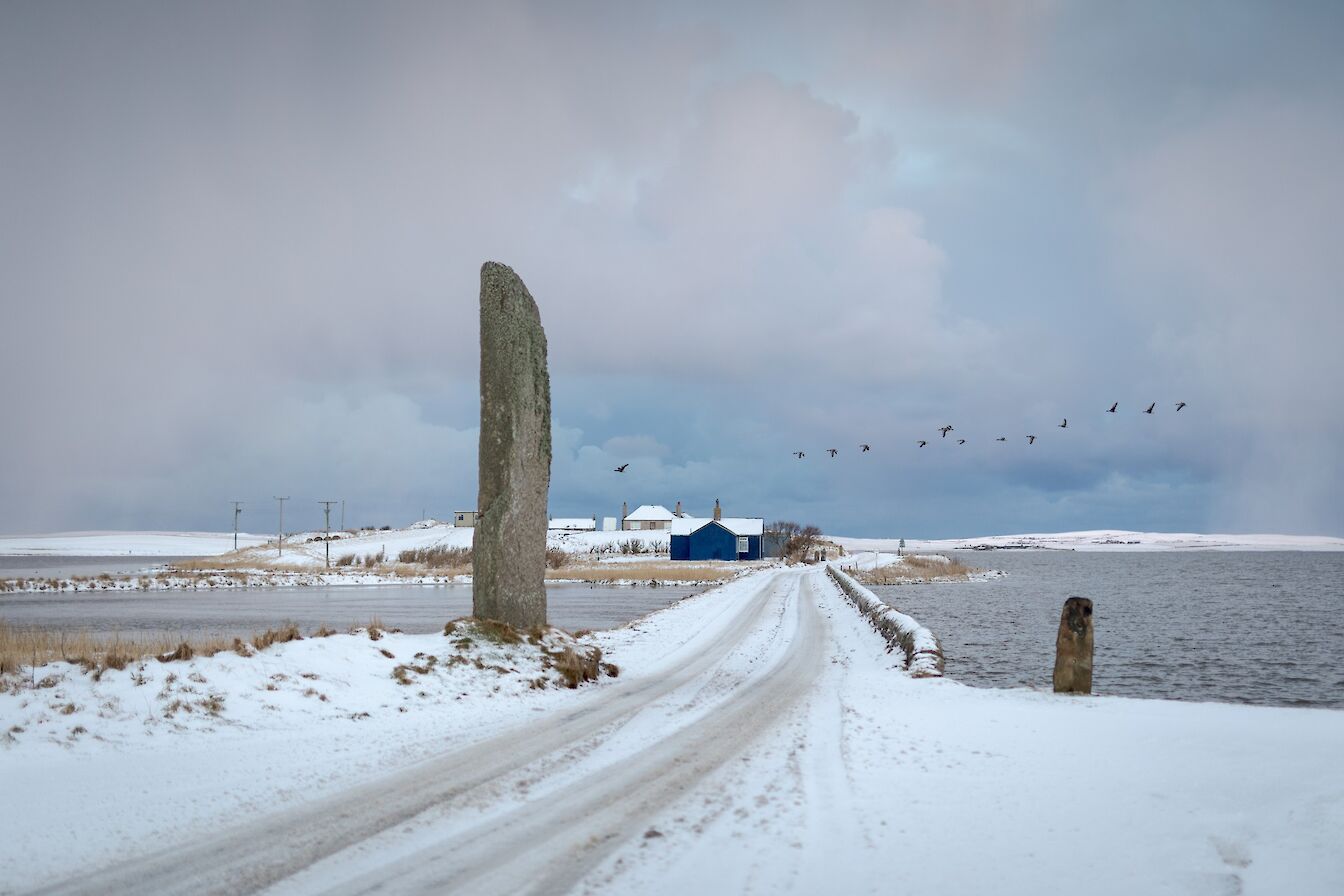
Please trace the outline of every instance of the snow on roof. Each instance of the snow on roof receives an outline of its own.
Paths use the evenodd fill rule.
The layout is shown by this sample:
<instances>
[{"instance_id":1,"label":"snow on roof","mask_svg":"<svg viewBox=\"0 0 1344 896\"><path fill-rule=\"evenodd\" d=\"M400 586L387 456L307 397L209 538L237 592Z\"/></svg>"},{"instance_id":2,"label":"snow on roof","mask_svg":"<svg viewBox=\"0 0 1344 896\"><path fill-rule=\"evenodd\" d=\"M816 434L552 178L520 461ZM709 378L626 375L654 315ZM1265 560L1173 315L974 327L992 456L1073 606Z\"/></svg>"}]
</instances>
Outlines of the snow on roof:
<instances>
[{"instance_id":1,"label":"snow on roof","mask_svg":"<svg viewBox=\"0 0 1344 896\"><path fill-rule=\"evenodd\" d=\"M636 510L624 518L628 521L670 521L674 519L674 514L662 505L641 505Z\"/></svg>"},{"instance_id":2,"label":"snow on roof","mask_svg":"<svg viewBox=\"0 0 1344 896\"><path fill-rule=\"evenodd\" d=\"M717 521L735 535L740 536L758 536L763 534L763 518L735 518L725 517ZM672 520L671 535L689 535L706 525L715 521L711 518L698 518L686 516Z\"/></svg>"},{"instance_id":3,"label":"snow on roof","mask_svg":"<svg viewBox=\"0 0 1344 896\"><path fill-rule=\"evenodd\" d=\"M595 520L591 518L556 518L548 520L548 528L552 530L562 530L591 531L595 530L596 526Z\"/></svg>"}]
</instances>

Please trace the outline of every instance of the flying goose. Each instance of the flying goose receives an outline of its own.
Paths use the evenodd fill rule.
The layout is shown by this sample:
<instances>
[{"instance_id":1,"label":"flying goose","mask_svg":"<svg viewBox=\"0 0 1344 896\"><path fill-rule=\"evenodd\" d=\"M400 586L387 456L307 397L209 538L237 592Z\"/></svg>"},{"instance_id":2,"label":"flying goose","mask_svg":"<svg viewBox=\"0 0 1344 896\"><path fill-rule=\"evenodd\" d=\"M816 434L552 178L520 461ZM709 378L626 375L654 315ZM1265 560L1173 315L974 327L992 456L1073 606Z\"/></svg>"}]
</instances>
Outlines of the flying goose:
<instances>
[{"instance_id":1,"label":"flying goose","mask_svg":"<svg viewBox=\"0 0 1344 896\"><path fill-rule=\"evenodd\" d=\"M1152 415L1155 405L1155 402L1150 404L1146 410L1143 413Z\"/></svg>"},{"instance_id":2,"label":"flying goose","mask_svg":"<svg viewBox=\"0 0 1344 896\"><path fill-rule=\"evenodd\" d=\"M866 444L861 444L861 452L869 452L871 449L871 445L864 443Z\"/></svg>"},{"instance_id":3,"label":"flying goose","mask_svg":"<svg viewBox=\"0 0 1344 896\"><path fill-rule=\"evenodd\" d=\"M830 449L826 449L827 452L833 459L838 453L837 449L832 448Z\"/></svg>"},{"instance_id":4,"label":"flying goose","mask_svg":"<svg viewBox=\"0 0 1344 896\"><path fill-rule=\"evenodd\" d=\"M629 465L629 462L621 465L614 469L614 472L620 473L624 473Z\"/></svg>"},{"instance_id":5,"label":"flying goose","mask_svg":"<svg viewBox=\"0 0 1344 896\"><path fill-rule=\"evenodd\" d=\"M1057 426L1060 428L1067 428L1068 424L1067 418L1063 418L1063 422Z\"/></svg>"},{"instance_id":6,"label":"flying goose","mask_svg":"<svg viewBox=\"0 0 1344 896\"><path fill-rule=\"evenodd\" d=\"M948 432L952 431L953 427L950 425L946 425L939 428L943 438L945 438Z\"/></svg>"},{"instance_id":7,"label":"flying goose","mask_svg":"<svg viewBox=\"0 0 1344 896\"><path fill-rule=\"evenodd\" d=\"M1186 406L1186 404L1183 400L1176 403L1176 411L1179 412L1182 408Z\"/></svg>"},{"instance_id":8,"label":"flying goose","mask_svg":"<svg viewBox=\"0 0 1344 896\"><path fill-rule=\"evenodd\" d=\"M1037 437L1034 435L1029 435L1026 437L1030 445L1033 444Z\"/></svg>"},{"instance_id":9,"label":"flying goose","mask_svg":"<svg viewBox=\"0 0 1344 896\"><path fill-rule=\"evenodd\" d=\"M1115 413L1118 406L1118 402L1116 402L1106 411L1109 413Z\"/></svg>"}]
</instances>

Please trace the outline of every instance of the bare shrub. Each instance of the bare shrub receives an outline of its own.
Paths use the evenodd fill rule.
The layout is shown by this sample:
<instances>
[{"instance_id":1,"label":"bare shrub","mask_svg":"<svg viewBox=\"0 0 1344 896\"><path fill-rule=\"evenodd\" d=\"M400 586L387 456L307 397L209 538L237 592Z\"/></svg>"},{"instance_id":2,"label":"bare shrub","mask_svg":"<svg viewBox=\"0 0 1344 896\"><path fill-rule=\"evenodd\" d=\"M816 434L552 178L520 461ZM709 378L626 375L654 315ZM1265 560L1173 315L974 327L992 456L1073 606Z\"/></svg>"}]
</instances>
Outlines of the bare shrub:
<instances>
[{"instance_id":1,"label":"bare shrub","mask_svg":"<svg viewBox=\"0 0 1344 896\"><path fill-rule=\"evenodd\" d=\"M353 553L340 556L335 560L335 566L340 568L352 566L355 562L357 556Z\"/></svg>"},{"instance_id":2,"label":"bare shrub","mask_svg":"<svg viewBox=\"0 0 1344 896\"><path fill-rule=\"evenodd\" d=\"M558 548L548 548L546 552L546 564L549 569L559 569L565 567L571 561L571 556L568 552Z\"/></svg>"}]
</instances>

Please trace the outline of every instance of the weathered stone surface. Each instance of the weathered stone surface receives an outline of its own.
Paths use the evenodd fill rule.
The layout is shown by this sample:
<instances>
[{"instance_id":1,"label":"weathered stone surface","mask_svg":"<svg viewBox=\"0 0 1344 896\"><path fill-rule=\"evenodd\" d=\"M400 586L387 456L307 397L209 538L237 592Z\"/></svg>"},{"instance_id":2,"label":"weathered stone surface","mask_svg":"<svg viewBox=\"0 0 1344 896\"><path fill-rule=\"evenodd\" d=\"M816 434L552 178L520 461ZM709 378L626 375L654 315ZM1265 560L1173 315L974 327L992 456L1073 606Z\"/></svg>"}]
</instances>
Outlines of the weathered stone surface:
<instances>
[{"instance_id":1,"label":"weathered stone surface","mask_svg":"<svg viewBox=\"0 0 1344 896\"><path fill-rule=\"evenodd\" d=\"M473 613L477 618L494 619L522 628L546 624L545 559L551 444L550 395L546 340L538 308L521 279L506 265L488 261L482 266L480 299L481 389L478 513L473 549L474 584Z\"/></svg>"},{"instance_id":2,"label":"weathered stone surface","mask_svg":"<svg viewBox=\"0 0 1344 896\"><path fill-rule=\"evenodd\" d=\"M1076 693L1087 694L1091 693L1094 645L1093 606L1091 599L1074 596L1067 599L1062 610L1056 645L1056 660L1053 675L1053 685L1055 693Z\"/></svg>"}]
</instances>

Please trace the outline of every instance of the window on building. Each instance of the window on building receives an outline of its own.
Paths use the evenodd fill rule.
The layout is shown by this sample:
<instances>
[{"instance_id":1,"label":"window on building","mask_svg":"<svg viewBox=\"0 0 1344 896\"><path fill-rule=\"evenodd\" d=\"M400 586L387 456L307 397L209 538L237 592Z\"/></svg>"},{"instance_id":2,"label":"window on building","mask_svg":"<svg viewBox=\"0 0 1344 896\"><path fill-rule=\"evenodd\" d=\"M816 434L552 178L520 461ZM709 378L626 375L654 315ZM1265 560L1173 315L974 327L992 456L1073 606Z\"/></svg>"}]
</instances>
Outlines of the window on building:
<instances>
[{"instance_id":1,"label":"window on building","mask_svg":"<svg viewBox=\"0 0 1344 896\"><path fill-rule=\"evenodd\" d=\"M749 552L749 538L740 536L737 539L737 553L745 553Z\"/></svg>"}]
</instances>

